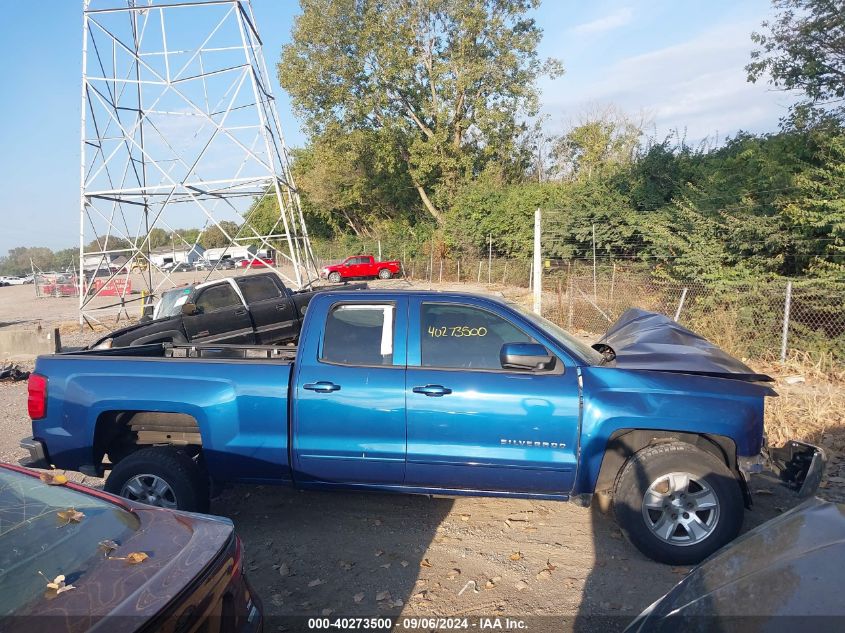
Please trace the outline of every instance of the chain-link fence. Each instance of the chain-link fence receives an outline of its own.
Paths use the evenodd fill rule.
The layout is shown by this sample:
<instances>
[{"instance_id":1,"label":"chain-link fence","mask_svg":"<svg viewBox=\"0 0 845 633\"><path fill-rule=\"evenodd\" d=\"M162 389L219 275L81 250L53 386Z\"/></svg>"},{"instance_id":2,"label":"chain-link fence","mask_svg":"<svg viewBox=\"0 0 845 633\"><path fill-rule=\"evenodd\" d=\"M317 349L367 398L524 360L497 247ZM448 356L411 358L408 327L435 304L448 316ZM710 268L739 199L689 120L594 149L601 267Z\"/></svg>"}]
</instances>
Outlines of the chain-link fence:
<instances>
[{"instance_id":1,"label":"chain-link fence","mask_svg":"<svg viewBox=\"0 0 845 633\"><path fill-rule=\"evenodd\" d=\"M598 338L628 308L637 307L662 313L706 337L727 351L741 358L779 358L799 351L845 364L845 280L813 279L790 280L761 278L755 281L730 282L682 281L663 279L659 271L629 260L616 261L606 256L596 261L580 259L562 260L544 259L542 269L542 314L567 329ZM381 249L382 259L395 259L401 261L405 278L417 283L436 284L469 284L480 290L488 288L526 294L526 305L531 305L526 290L533 287L531 260L497 258L485 253L474 256L447 256L439 243L426 241L401 243L371 240L350 251L350 245L328 243L321 246L322 264L338 263L346 256L364 252L375 254Z\"/></svg>"},{"instance_id":2,"label":"chain-link fence","mask_svg":"<svg viewBox=\"0 0 845 633\"><path fill-rule=\"evenodd\" d=\"M545 266L543 280L543 314L568 329L600 336L627 308L636 307L663 313L704 336L732 354L746 358L783 357L796 351L825 356L845 364L845 281L809 280L792 281L783 279L735 282L671 281L659 279L653 273L611 263L594 268L584 262L568 261L555 267Z\"/></svg>"}]
</instances>

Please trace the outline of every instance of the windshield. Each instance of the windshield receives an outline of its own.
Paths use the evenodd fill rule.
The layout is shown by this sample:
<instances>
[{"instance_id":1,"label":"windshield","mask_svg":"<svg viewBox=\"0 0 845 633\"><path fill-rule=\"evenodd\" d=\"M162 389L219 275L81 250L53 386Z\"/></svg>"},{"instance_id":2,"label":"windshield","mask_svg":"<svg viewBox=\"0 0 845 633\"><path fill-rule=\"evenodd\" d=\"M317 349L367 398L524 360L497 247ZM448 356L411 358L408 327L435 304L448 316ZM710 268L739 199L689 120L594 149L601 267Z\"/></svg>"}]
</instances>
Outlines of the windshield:
<instances>
[{"instance_id":1,"label":"windshield","mask_svg":"<svg viewBox=\"0 0 845 633\"><path fill-rule=\"evenodd\" d=\"M153 315L153 320L174 316L180 312L181 307L187 300L188 296L193 290L192 286L174 289L164 292L160 300L156 305Z\"/></svg>"},{"instance_id":2,"label":"windshield","mask_svg":"<svg viewBox=\"0 0 845 633\"><path fill-rule=\"evenodd\" d=\"M99 549L99 542L106 540L122 543L139 528L139 522L133 514L116 505L62 486L50 486L31 476L0 468L0 618L21 612L28 605L35 608L44 597L47 580L37 572L40 571L51 580L59 575L65 575L67 584L72 584L104 560L103 551ZM65 522L57 513L71 508L85 515L79 522Z\"/></svg>"},{"instance_id":3,"label":"windshield","mask_svg":"<svg viewBox=\"0 0 845 633\"><path fill-rule=\"evenodd\" d=\"M592 365L599 365L603 363L604 358L599 352L592 348L589 342L574 336L546 318L542 317L515 303L509 303L509 305L519 312L519 313L539 328L549 333L551 337L556 339L563 345L578 356L582 360Z\"/></svg>"}]
</instances>

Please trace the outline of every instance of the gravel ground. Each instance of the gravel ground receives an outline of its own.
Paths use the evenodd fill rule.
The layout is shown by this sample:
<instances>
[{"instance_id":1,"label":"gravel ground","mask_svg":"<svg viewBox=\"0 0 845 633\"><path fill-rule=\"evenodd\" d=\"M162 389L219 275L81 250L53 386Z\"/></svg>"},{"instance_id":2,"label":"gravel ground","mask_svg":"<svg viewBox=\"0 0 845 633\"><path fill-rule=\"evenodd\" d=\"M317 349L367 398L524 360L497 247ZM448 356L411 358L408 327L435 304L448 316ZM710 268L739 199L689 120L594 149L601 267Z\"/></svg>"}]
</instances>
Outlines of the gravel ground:
<instances>
[{"instance_id":1,"label":"gravel ground","mask_svg":"<svg viewBox=\"0 0 845 633\"><path fill-rule=\"evenodd\" d=\"M602 631L622 629L630 619L679 581L688 570L658 564L646 559L625 540L612 519L595 510L568 503L484 498L443 499L418 496L353 493L309 492L262 486L230 486L213 503L211 512L232 518L245 544L248 574L264 604L267 615L319 615L557 616L544 622L556 630ZM26 412L26 383L0 383L0 460L14 462L23 455L17 441L32 432ZM797 504L797 498L771 478L760 477L754 485L756 506L746 514L746 530ZM9 305L10 294L0 297L0 320L32 323L38 316L21 292L19 305ZM837 454L833 463L835 475L826 481L820 495L843 500L845 464ZM48 306L53 322L72 320L76 307L74 300L37 300L34 306ZM67 346L85 345L95 335L64 329L62 342ZM73 480L100 487L103 481L68 472ZM530 630L546 628L535 620ZM22 361L24 368L31 368L33 361Z\"/></svg>"}]
</instances>

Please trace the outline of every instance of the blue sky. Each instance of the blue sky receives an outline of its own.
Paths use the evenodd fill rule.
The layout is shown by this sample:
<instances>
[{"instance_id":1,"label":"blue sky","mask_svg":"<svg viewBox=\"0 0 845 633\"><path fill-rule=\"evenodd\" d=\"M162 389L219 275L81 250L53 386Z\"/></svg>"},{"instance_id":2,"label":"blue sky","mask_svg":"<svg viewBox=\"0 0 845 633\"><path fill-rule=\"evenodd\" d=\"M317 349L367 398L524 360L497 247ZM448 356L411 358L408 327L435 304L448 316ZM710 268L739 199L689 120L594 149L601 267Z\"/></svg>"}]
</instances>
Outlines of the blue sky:
<instances>
[{"instance_id":1,"label":"blue sky","mask_svg":"<svg viewBox=\"0 0 845 633\"><path fill-rule=\"evenodd\" d=\"M567 73L559 79L541 81L543 110L550 130L563 130L587 111L613 103L626 112L650 122L650 133L661 138L676 128L693 140L709 137L723 138L741 129L756 132L774 131L792 100L791 96L745 82L744 68L751 46L749 35L772 12L768 0L705 0L601 1L586 2L546 0L535 15L544 32L540 54L562 60ZM0 31L0 75L5 95L0 96L0 254L17 245L63 247L78 244L80 87L81 67L81 0L47 0L43 2L6 1ZM269 67L274 68L281 47L288 37L299 4L291 0L252 0ZM271 77L285 136L291 146L303 145L304 137L275 76Z\"/></svg>"}]
</instances>

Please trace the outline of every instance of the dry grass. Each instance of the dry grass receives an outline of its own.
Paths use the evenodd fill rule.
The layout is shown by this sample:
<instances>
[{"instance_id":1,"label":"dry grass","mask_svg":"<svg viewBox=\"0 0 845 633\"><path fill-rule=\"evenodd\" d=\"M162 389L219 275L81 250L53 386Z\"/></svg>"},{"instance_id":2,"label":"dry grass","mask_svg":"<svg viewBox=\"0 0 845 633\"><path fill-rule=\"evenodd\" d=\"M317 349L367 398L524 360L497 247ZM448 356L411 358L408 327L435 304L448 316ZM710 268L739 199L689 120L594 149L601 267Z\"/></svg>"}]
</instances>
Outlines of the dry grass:
<instances>
[{"instance_id":1,"label":"dry grass","mask_svg":"<svg viewBox=\"0 0 845 633\"><path fill-rule=\"evenodd\" d=\"M794 352L784 364L770 359L751 362L755 370L768 374L776 379L775 387L780 397L767 399L765 424L769 442L773 445L780 445L790 438L821 444L835 453L845 453L845 369L833 362L833 358L814 357L804 353ZM786 378L802 376L804 381L790 385Z\"/></svg>"}]
</instances>

